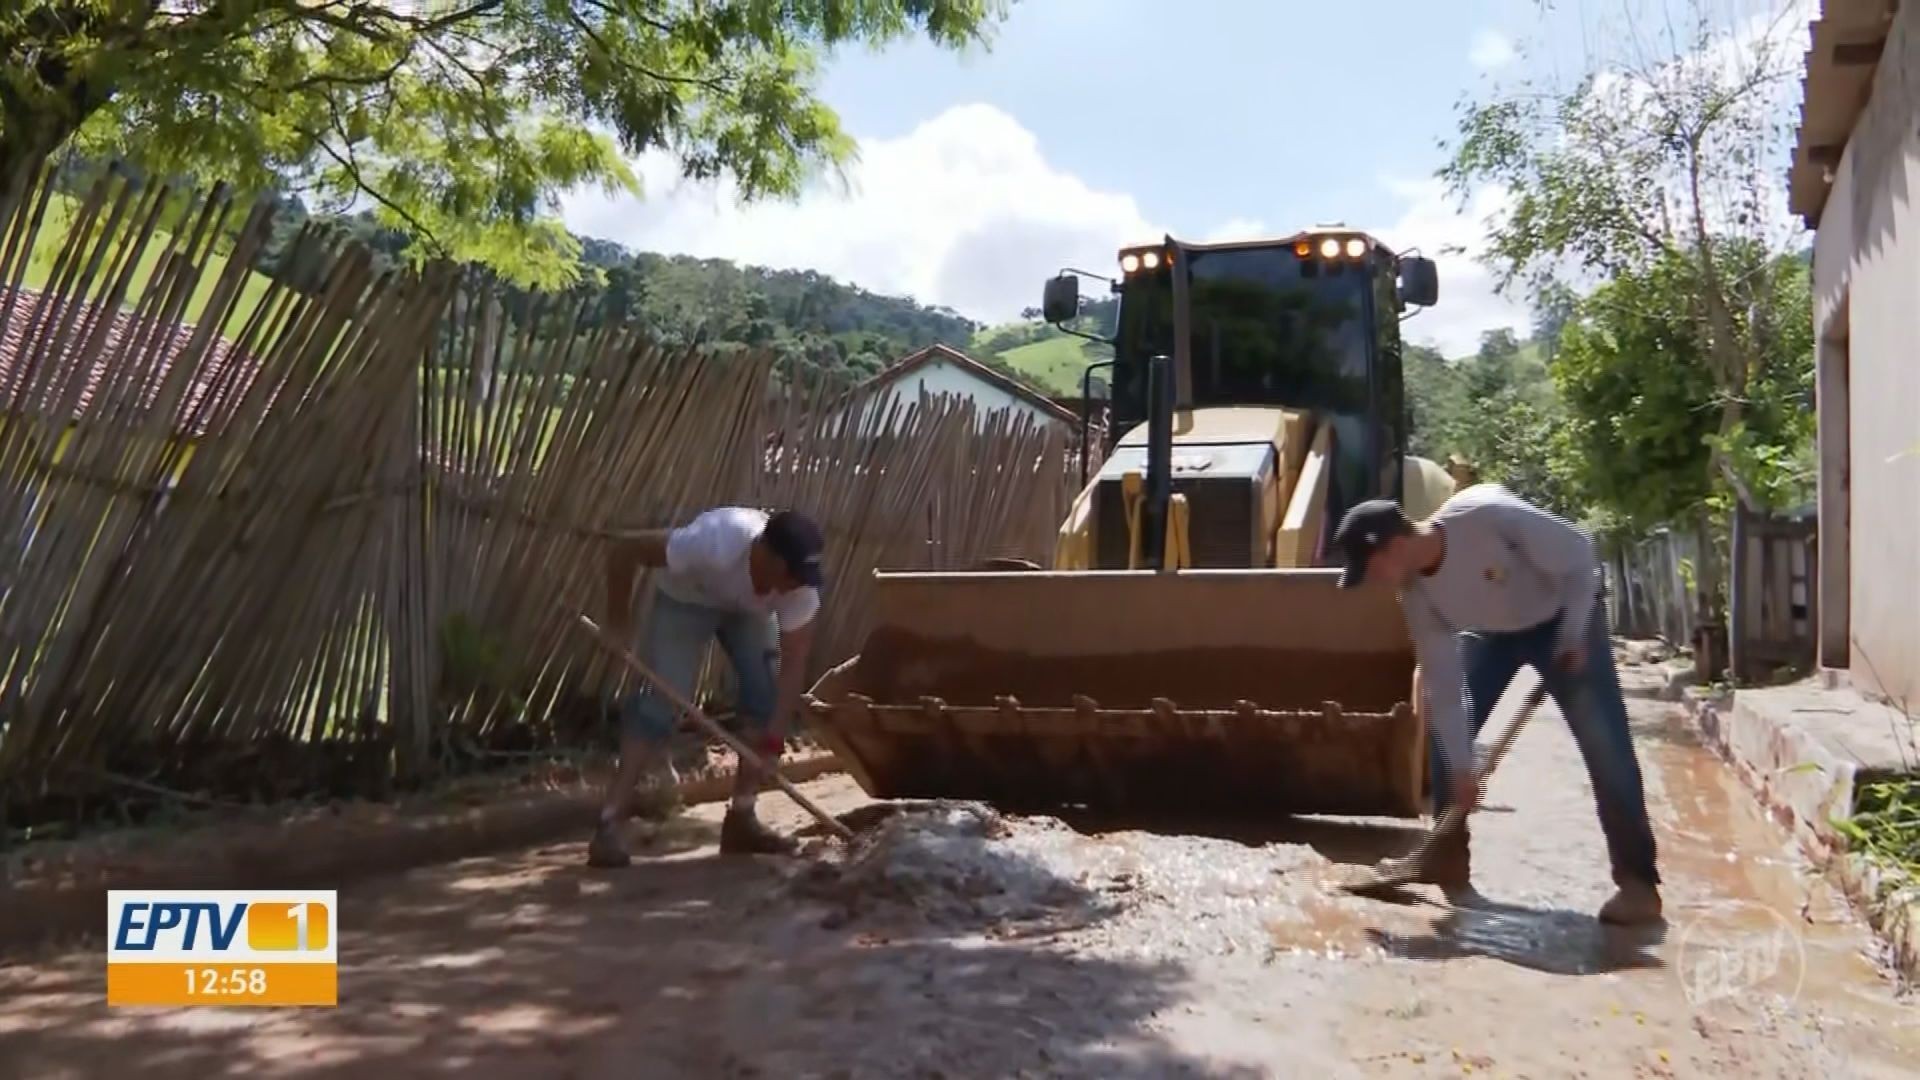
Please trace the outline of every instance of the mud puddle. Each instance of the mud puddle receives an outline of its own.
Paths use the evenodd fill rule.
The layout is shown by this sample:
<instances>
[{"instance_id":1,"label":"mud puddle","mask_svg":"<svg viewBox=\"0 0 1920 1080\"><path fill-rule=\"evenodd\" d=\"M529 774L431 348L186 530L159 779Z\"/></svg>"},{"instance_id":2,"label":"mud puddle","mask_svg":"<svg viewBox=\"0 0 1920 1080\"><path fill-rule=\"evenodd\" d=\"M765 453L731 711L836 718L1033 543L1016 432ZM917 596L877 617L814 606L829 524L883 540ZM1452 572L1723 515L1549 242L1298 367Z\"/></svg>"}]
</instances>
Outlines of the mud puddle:
<instances>
[{"instance_id":1,"label":"mud puddle","mask_svg":"<svg viewBox=\"0 0 1920 1080\"><path fill-rule=\"evenodd\" d=\"M1723 762L1685 736L1653 748L1654 765L1667 776L1672 812L1666 858L1676 884L1670 885L1670 958L1695 1007L1711 1014L1734 997L1763 995L1836 1015L1879 1014L1875 1026L1920 1038L1920 1016L1888 1000L1884 990L1893 973L1884 969L1878 941L1860 934L1858 922L1845 901L1793 847L1779 843L1777 828Z\"/></svg>"}]
</instances>

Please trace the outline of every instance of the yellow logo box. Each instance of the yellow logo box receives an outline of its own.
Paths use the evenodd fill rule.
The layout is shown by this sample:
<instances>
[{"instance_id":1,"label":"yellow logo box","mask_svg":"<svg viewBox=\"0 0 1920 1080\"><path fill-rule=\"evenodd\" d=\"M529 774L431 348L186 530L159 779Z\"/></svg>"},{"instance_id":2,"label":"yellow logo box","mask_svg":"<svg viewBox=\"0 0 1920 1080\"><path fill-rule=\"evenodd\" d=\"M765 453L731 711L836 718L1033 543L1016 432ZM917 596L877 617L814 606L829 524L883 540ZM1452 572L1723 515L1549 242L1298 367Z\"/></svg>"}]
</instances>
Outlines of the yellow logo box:
<instances>
[{"instance_id":1,"label":"yellow logo box","mask_svg":"<svg viewBox=\"0 0 1920 1080\"><path fill-rule=\"evenodd\" d=\"M332 890L111 890L108 908L108 1005L113 1006L333 1006L337 1004L337 893Z\"/></svg>"}]
</instances>

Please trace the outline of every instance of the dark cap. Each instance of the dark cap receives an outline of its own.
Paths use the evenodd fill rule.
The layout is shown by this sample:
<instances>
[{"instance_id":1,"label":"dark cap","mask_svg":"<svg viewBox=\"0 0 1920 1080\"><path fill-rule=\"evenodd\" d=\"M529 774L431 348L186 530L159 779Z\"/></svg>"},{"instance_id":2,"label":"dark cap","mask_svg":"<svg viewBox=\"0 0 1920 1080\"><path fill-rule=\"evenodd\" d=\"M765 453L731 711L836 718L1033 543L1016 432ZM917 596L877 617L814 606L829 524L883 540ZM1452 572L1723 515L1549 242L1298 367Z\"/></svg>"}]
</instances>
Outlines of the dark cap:
<instances>
[{"instance_id":1,"label":"dark cap","mask_svg":"<svg viewBox=\"0 0 1920 1080\"><path fill-rule=\"evenodd\" d=\"M808 586L819 587L822 583L822 569L823 535L816 523L808 517L795 511L780 511L771 514L761 537L771 551L784 562L795 579Z\"/></svg>"},{"instance_id":2,"label":"dark cap","mask_svg":"<svg viewBox=\"0 0 1920 1080\"><path fill-rule=\"evenodd\" d=\"M1394 537L1411 534L1412 527L1399 505L1389 500L1376 499L1362 502L1349 509L1342 519L1333 537L1333 545L1342 551L1344 564L1339 587L1352 588L1362 583L1370 559L1374 552Z\"/></svg>"}]
</instances>

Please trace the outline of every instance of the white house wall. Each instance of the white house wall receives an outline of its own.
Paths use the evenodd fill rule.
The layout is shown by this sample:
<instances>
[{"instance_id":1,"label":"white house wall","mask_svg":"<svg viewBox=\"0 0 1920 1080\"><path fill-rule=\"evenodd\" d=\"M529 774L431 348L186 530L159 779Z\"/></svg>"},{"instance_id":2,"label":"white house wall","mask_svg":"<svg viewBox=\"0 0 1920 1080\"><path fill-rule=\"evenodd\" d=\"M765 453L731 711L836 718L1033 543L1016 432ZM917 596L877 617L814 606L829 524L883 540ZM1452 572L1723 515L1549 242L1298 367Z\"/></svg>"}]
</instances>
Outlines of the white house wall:
<instances>
[{"instance_id":1,"label":"white house wall","mask_svg":"<svg viewBox=\"0 0 1920 1080\"><path fill-rule=\"evenodd\" d=\"M880 409L899 408L903 417L907 408L924 400L946 395L971 398L975 405L977 425L985 426L993 412L1012 409L1016 414L1031 417L1034 422L1064 427L1061 418L949 361L932 360L885 384L885 393L876 395L871 407Z\"/></svg>"},{"instance_id":2,"label":"white house wall","mask_svg":"<svg viewBox=\"0 0 1920 1080\"><path fill-rule=\"evenodd\" d=\"M1920 700L1920 236L1914 201L1920 194L1920 25L1920 4L1902 4L1883 51L1870 99L1846 147L1820 218L1813 263L1822 437L1821 512L1822 572L1839 577L1822 582L1823 608L1823 660L1837 665L1842 646L1855 683L1896 700Z\"/></svg>"}]
</instances>

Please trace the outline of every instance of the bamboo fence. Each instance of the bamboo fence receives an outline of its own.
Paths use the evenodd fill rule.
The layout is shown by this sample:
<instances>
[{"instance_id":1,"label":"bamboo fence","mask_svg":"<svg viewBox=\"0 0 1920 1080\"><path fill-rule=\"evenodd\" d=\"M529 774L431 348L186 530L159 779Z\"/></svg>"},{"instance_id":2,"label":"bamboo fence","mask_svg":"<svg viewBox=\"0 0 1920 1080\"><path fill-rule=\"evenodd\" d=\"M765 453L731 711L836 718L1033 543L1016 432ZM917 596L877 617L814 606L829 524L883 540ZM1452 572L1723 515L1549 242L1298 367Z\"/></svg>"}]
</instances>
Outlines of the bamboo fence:
<instances>
[{"instance_id":1,"label":"bamboo fence","mask_svg":"<svg viewBox=\"0 0 1920 1080\"><path fill-rule=\"evenodd\" d=\"M368 792L443 769L461 747L564 742L593 736L559 719L576 713L596 722L622 679L572 627L575 615L604 609L601 551L609 534L678 523L714 504L789 506L814 514L828 533L828 581L812 664L818 671L858 650L874 568L953 568L998 555L1044 560L1070 493L1064 435L1000 412L979 423L964 402L870 409L830 388L776 395L773 357L660 348L627 324L583 321L570 302L546 297L523 319L480 274L446 265L376 274L368 251L311 229L296 240L291 270L250 301L242 293L272 217L263 205L241 217L221 187L196 198L190 226L170 235L156 228L167 193L108 174L75 204L65 237L39 236L58 194L42 169L0 189L0 648L0 811L130 782L249 797ZM34 250L58 252L43 288L23 285ZM196 324L182 318L195 291L209 298ZM709 665L708 688L725 691L724 665Z\"/></svg>"}]
</instances>

